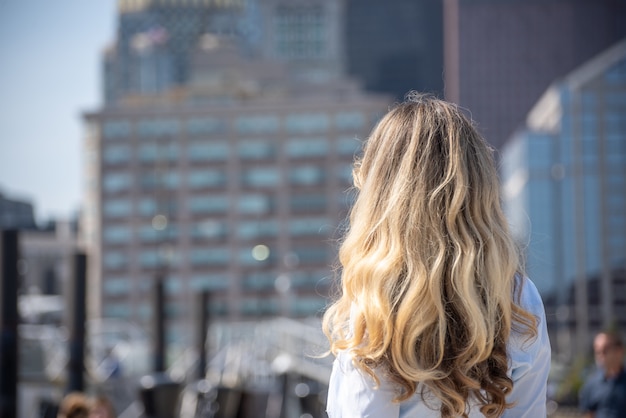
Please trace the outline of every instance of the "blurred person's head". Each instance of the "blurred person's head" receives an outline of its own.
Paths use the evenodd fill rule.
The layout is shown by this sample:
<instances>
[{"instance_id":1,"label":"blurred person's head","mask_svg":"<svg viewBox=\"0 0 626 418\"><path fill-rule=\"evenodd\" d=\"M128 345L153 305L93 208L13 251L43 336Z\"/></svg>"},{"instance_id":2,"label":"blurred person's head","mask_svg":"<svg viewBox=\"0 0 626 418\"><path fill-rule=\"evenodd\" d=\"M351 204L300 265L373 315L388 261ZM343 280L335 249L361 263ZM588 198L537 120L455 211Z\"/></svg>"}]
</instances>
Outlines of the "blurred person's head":
<instances>
[{"instance_id":1,"label":"blurred person's head","mask_svg":"<svg viewBox=\"0 0 626 418\"><path fill-rule=\"evenodd\" d=\"M623 343L620 337L616 332L606 331L596 335L593 345L596 364L605 371L606 374L611 375L619 372L623 366L624 354L624 348Z\"/></svg>"},{"instance_id":2,"label":"blurred person's head","mask_svg":"<svg viewBox=\"0 0 626 418\"><path fill-rule=\"evenodd\" d=\"M88 397L82 393L78 392L71 392L64 397L59 407L57 418L88 418L91 405Z\"/></svg>"},{"instance_id":3,"label":"blurred person's head","mask_svg":"<svg viewBox=\"0 0 626 418\"><path fill-rule=\"evenodd\" d=\"M110 400L106 396L100 395L95 398L92 404L92 407L89 414L89 418L116 418L117 416L114 408Z\"/></svg>"}]
</instances>

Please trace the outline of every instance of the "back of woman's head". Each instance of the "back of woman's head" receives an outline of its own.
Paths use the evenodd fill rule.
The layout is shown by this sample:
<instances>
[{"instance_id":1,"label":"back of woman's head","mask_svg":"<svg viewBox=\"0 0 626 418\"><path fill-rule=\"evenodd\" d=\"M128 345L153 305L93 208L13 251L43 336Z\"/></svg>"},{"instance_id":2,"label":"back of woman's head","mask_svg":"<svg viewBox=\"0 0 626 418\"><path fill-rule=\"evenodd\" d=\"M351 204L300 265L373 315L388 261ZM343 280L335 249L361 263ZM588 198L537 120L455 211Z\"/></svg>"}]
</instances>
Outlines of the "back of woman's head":
<instances>
[{"instance_id":1,"label":"back of woman's head","mask_svg":"<svg viewBox=\"0 0 626 418\"><path fill-rule=\"evenodd\" d=\"M88 418L90 410L90 402L87 396L79 392L73 392L66 395L61 402L59 409L58 418Z\"/></svg>"},{"instance_id":2,"label":"back of woman's head","mask_svg":"<svg viewBox=\"0 0 626 418\"><path fill-rule=\"evenodd\" d=\"M326 311L324 324L333 351L351 350L357 365L373 376L373 368L383 368L402 390L399 400L406 399L418 389L418 382L440 399L442 417L464 415L469 398L482 404L485 416L497 416L506 409L505 395L513 388L507 373L506 343L514 320L532 330L533 318L512 301L514 277L520 270L519 254L511 238L501 209L498 178L491 149L466 116L454 105L435 98L414 93L384 116L369 136L361 161L356 161L353 176L358 195L350 216L350 226L340 250L339 258L342 265L342 296Z\"/></svg>"}]
</instances>

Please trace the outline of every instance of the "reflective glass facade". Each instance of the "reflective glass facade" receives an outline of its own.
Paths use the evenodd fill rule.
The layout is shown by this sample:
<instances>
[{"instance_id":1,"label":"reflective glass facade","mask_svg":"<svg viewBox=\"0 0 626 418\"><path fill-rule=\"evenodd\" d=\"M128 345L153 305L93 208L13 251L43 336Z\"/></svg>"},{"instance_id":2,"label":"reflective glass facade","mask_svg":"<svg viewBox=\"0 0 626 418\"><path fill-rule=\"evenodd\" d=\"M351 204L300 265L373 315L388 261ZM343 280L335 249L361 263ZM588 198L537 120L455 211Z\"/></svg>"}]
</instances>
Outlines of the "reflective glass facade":
<instances>
[{"instance_id":1,"label":"reflective glass facade","mask_svg":"<svg viewBox=\"0 0 626 418\"><path fill-rule=\"evenodd\" d=\"M626 287L620 281L626 266L626 42L622 42L606 52L550 89L529 115L527 129L519 133L503 151L502 170L508 215L515 233L527 250L527 271L542 292L549 310L560 309L562 321L575 321L596 329L622 320L626 325ZM589 336L588 330L577 336L580 348Z\"/></svg>"}]
</instances>

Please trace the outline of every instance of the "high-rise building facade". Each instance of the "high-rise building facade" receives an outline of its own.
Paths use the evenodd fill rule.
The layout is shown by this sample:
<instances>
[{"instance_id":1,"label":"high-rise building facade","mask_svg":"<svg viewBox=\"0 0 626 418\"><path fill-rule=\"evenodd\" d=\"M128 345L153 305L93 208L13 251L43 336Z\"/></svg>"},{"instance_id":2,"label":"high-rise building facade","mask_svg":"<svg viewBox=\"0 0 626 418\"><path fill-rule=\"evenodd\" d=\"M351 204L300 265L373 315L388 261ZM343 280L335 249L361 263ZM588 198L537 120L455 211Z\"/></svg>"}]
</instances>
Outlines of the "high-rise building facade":
<instances>
[{"instance_id":1,"label":"high-rise building facade","mask_svg":"<svg viewBox=\"0 0 626 418\"><path fill-rule=\"evenodd\" d=\"M411 89L443 96L443 8L441 0L389 0L385 1L369 0L347 0L345 7L345 61L348 74L358 79L366 90L388 94L396 100L401 100Z\"/></svg>"},{"instance_id":2,"label":"high-rise building facade","mask_svg":"<svg viewBox=\"0 0 626 418\"><path fill-rule=\"evenodd\" d=\"M508 214L517 237L527 245L527 270L544 296L548 305L548 321L552 329L576 327L576 343L572 345L567 332L553 338L555 347L572 354L571 350L586 348L590 341L590 331L613 325L626 326L626 289L623 277L626 266L626 39L583 65L549 88L528 115L525 129L518 132L503 150L502 171ZM568 289L572 289L573 300L568 300Z\"/></svg>"},{"instance_id":3,"label":"high-rise building facade","mask_svg":"<svg viewBox=\"0 0 626 418\"><path fill-rule=\"evenodd\" d=\"M527 114L550 84L626 36L626 3L621 0L444 0L444 29L445 97L469 109L486 139L497 148L501 147L517 129L522 127Z\"/></svg>"},{"instance_id":4,"label":"high-rise building facade","mask_svg":"<svg viewBox=\"0 0 626 418\"><path fill-rule=\"evenodd\" d=\"M343 0L310 0L302 1L268 0L118 0L119 18L116 43L106 51L104 62L104 93L105 103L113 103L126 98L161 93L177 87L183 88L190 80L194 50L204 35L213 35L222 38L232 38L237 42L243 54L263 57L284 63L290 68L289 77L300 82L322 83L342 76L344 72Z\"/></svg>"},{"instance_id":5,"label":"high-rise building facade","mask_svg":"<svg viewBox=\"0 0 626 418\"><path fill-rule=\"evenodd\" d=\"M156 278L165 280L166 314L170 342L188 342L193 324L195 294L205 290L212 292L211 314L225 319L252 319L281 315L296 317L316 315L325 306L331 285L336 255L335 243L351 202L351 165L362 141L391 102L388 97L364 94L340 74L337 50L330 46L334 23L340 21L332 1L313 0L293 2L265 2L252 14L273 27L256 38L260 45L253 54L241 37L212 30L200 36L189 59L189 72L186 84L173 86L160 93L129 95L85 115L88 189L86 193L84 232L90 247L91 306L93 315L128 319L146 325L154 316L151 294ZM300 41L292 35L305 27L312 31ZM264 17L267 10L277 12L273 18ZM300 71L307 62L310 71Z\"/></svg>"}]
</instances>

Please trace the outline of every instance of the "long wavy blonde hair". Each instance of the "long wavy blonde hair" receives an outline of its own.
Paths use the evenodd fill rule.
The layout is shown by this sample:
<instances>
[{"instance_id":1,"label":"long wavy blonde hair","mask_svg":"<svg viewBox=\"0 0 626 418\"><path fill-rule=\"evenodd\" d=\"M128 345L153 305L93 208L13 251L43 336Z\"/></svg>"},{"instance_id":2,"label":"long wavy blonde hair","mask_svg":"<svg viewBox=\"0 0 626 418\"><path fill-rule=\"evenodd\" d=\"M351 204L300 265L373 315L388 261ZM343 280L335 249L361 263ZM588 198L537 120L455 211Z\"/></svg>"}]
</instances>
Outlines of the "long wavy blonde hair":
<instances>
[{"instance_id":1,"label":"long wavy blonde hair","mask_svg":"<svg viewBox=\"0 0 626 418\"><path fill-rule=\"evenodd\" d=\"M417 392L429 391L441 400L441 417L467 416L470 401L479 403L486 417L499 417L509 406L505 398L514 384L507 375L508 361L506 346L512 327L531 337L536 336L536 318L517 304L516 275L522 276L520 252L511 237L501 208L498 177L491 149L466 116L454 105L429 96L411 93L405 102L392 109L375 127L365 146L362 159L354 164L353 178L358 195L350 215L350 224L339 252L341 268L341 295L325 312L323 325L334 355L343 350L350 351L355 365L378 381L379 371L399 385L397 401L406 400Z\"/></svg>"}]
</instances>

